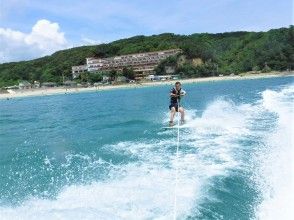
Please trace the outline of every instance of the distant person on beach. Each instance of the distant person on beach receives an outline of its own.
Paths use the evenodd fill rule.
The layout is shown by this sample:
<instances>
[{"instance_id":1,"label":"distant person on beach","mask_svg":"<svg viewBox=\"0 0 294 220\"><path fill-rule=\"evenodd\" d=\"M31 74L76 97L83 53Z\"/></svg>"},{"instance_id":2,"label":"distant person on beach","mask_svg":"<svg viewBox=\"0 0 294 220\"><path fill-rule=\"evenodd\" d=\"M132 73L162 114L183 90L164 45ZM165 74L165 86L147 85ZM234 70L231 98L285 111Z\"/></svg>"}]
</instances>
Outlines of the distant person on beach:
<instances>
[{"instance_id":1,"label":"distant person on beach","mask_svg":"<svg viewBox=\"0 0 294 220\"><path fill-rule=\"evenodd\" d=\"M169 126L174 126L174 117L176 112L180 112L181 116L181 124L184 124L185 122L185 115L184 108L180 106L180 100L182 96L186 95L186 92L181 88L181 84L180 82L176 82L175 85L175 87L171 89L170 94L170 103L169 107L170 111L170 117Z\"/></svg>"}]
</instances>

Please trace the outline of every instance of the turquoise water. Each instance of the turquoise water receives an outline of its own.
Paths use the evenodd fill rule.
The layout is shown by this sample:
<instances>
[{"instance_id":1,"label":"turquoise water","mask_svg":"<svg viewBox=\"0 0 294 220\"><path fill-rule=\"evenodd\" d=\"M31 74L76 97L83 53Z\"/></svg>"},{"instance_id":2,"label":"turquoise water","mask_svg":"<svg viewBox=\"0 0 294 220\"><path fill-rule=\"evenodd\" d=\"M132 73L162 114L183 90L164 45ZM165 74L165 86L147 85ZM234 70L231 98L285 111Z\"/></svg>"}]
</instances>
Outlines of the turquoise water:
<instances>
[{"instance_id":1,"label":"turquoise water","mask_svg":"<svg viewBox=\"0 0 294 220\"><path fill-rule=\"evenodd\" d=\"M172 219L174 210L175 174L177 129L162 129L168 122L169 86L134 89L124 89L98 92L0 100L0 219ZM183 102L187 115L187 126L180 131L179 165L176 214L179 219L294 219L291 204L293 200L293 172L294 168L293 141L293 107L294 91L293 76L264 79L215 82L182 85L188 93Z\"/></svg>"}]
</instances>

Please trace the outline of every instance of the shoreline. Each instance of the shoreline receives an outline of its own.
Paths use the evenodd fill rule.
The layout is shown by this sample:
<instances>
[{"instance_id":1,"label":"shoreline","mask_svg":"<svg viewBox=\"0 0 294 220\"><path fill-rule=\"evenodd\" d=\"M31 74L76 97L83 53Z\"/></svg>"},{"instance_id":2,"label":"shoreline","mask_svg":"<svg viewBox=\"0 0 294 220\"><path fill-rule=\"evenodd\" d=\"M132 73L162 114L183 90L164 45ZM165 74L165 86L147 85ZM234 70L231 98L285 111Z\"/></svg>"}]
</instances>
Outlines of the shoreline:
<instances>
[{"instance_id":1,"label":"shoreline","mask_svg":"<svg viewBox=\"0 0 294 220\"><path fill-rule=\"evenodd\" d=\"M44 96L54 95L69 94L100 91L117 89L130 88L141 88L155 86L169 85L173 85L176 81L180 81L182 84L186 84L206 82L212 82L234 80L259 79L266 78L294 76L294 72L272 72L274 73L256 74L247 74L243 76L238 75L232 76L222 76L199 78L181 79L177 80L161 81L146 82L130 84L112 85L103 85L98 87L78 88L67 88L63 87L45 88L32 89L14 90L9 93L4 93L0 94L0 99L9 99L25 97Z\"/></svg>"}]
</instances>

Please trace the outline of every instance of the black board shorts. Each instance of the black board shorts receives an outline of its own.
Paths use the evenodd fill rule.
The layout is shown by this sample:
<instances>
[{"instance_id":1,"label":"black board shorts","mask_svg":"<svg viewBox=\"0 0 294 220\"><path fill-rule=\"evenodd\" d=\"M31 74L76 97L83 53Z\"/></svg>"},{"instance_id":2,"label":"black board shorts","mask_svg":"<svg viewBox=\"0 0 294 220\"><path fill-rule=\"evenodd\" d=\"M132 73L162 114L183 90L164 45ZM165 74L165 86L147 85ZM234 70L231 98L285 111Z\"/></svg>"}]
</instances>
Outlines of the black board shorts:
<instances>
[{"instance_id":1,"label":"black board shorts","mask_svg":"<svg viewBox=\"0 0 294 220\"><path fill-rule=\"evenodd\" d=\"M171 103L169 106L170 111L172 107L174 107L176 111L177 113L178 111L178 107L181 107L177 105L179 104L177 103Z\"/></svg>"}]
</instances>

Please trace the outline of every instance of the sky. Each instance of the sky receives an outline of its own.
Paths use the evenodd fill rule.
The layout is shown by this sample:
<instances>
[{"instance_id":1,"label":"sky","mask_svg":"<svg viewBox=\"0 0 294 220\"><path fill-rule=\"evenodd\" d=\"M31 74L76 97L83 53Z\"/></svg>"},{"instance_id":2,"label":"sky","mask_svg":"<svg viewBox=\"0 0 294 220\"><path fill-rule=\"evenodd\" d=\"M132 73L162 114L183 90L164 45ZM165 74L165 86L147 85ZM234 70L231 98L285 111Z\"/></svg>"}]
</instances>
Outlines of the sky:
<instances>
[{"instance_id":1,"label":"sky","mask_svg":"<svg viewBox=\"0 0 294 220\"><path fill-rule=\"evenodd\" d=\"M214 33L237 31L265 31L275 28L287 27L294 24L293 15L293 0L174 0L79 0L0 0L0 63L33 59L54 53L59 50L78 46L104 43L137 35L150 35L163 33L188 34L205 32Z\"/></svg>"}]
</instances>

